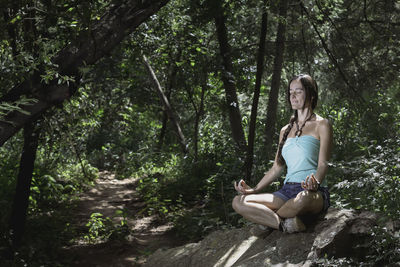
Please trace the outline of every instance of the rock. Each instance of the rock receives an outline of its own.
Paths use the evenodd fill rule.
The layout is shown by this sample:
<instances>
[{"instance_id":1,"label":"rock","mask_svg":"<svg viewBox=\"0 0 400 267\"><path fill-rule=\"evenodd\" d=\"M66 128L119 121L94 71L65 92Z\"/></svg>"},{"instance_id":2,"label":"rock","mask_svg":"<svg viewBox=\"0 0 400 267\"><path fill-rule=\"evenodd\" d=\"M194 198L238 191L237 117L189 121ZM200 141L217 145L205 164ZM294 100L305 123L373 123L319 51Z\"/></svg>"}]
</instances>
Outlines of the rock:
<instances>
[{"instance_id":1,"label":"rock","mask_svg":"<svg viewBox=\"0 0 400 267\"><path fill-rule=\"evenodd\" d=\"M199 242L165 250L160 249L148 258L145 266L150 267L177 267L181 267L232 266L313 266L323 257L352 257L363 258L366 251L364 247L371 239L370 230L376 223L377 215L369 212L358 212L351 210L330 208L325 215L308 225L307 231L302 233L288 234L275 230L270 232L267 236L252 236L251 231L251 226L223 231L215 231Z\"/></svg>"},{"instance_id":2,"label":"rock","mask_svg":"<svg viewBox=\"0 0 400 267\"><path fill-rule=\"evenodd\" d=\"M317 224L315 228L316 236L314 239L312 247L307 259L315 260L320 257L326 254L332 256L342 256L343 252L347 251L348 247L343 245L351 242L350 236L347 234L349 229L348 222L354 219L354 213L350 210L335 210L331 209L324 218L324 220Z\"/></svg>"}]
</instances>

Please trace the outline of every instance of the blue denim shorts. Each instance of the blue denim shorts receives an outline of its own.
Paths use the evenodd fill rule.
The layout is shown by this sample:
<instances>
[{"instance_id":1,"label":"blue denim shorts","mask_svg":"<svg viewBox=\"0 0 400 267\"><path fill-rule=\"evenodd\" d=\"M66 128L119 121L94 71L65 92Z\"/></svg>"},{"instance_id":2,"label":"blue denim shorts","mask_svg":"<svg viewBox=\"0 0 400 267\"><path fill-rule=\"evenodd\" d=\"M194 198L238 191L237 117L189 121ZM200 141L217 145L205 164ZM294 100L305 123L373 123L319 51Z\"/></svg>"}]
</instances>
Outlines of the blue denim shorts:
<instances>
[{"instance_id":1,"label":"blue denim shorts","mask_svg":"<svg viewBox=\"0 0 400 267\"><path fill-rule=\"evenodd\" d=\"M284 200L284 201L288 201L288 200L296 197L299 192L303 191L305 190L301 187L301 183L286 183L280 190L273 192L274 195ZM327 187L319 187L318 191L320 192L323 198L323 210L321 211L325 212L330 206L330 194Z\"/></svg>"}]
</instances>

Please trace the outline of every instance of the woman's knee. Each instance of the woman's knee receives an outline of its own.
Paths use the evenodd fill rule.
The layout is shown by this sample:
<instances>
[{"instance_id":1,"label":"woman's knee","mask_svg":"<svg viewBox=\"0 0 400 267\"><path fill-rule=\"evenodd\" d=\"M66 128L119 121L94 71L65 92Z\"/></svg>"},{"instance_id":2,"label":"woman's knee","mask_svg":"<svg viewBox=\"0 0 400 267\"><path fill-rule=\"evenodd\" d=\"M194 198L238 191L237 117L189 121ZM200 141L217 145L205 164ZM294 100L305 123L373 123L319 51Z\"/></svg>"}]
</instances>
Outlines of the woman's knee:
<instances>
[{"instance_id":1,"label":"woman's knee","mask_svg":"<svg viewBox=\"0 0 400 267\"><path fill-rule=\"evenodd\" d=\"M234 197L232 201L232 207L237 213L242 214L242 212L245 207L247 202L246 199L247 196L243 195L238 195Z\"/></svg>"},{"instance_id":2,"label":"woman's knee","mask_svg":"<svg viewBox=\"0 0 400 267\"><path fill-rule=\"evenodd\" d=\"M237 212L238 212L240 204L240 196L235 196L232 201L232 208Z\"/></svg>"},{"instance_id":3,"label":"woman's knee","mask_svg":"<svg viewBox=\"0 0 400 267\"><path fill-rule=\"evenodd\" d=\"M296 199L295 197L294 202L297 208L299 209L303 209L308 207L314 203L316 197L316 193L305 190L297 194Z\"/></svg>"}]
</instances>

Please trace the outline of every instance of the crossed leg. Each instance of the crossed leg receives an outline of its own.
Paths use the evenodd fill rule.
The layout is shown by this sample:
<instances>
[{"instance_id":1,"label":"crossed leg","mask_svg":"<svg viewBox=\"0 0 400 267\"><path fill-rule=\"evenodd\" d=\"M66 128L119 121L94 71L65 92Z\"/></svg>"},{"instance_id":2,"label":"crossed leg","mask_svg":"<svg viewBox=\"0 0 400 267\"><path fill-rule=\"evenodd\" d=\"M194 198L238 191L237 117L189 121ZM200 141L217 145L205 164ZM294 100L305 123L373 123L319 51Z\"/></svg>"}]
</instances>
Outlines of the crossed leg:
<instances>
[{"instance_id":1,"label":"crossed leg","mask_svg":"<svg viewBox=\"0 0 400 267\"><path fill-rule=\"evenodd\" d=\"M276 213L283 218L289 218L294 217L298 215L309 214L315 214L320 212L323 208L323 198L320 192L314 192L305 190L298 193L295 198L290 199L283 204Z\"/></svg>"},{"instance_id":2,"label":"crossed leg","mask_svg":"<svg viewBox=\"0 0 400 267\"><path fill-rule=\"evenodd\" d=\"M289 218L308 213L314 214L320 212L323 207L323 198L320 192L303 191L298 193L296 197L285 202L284 200L272 194L262 194L240 195L233 198L232 205L233 209L239 214L250 221L276 229L279 229L279 225L281 221L281 218Z\"/></svg>"},{"instance_id":3,"label":"crossed leg","mask_svg":"<svg viewBox=\"0 0 400 267\"><path fill-rule=\"evenodd\" d=\"M278 197L272 194L252 194L250 195L239 195L234 198L232 202L232 206L234 210L245 218L255 223L267 226L272 228L279 229L280 219L278 215L275 211L282 207L285 203L285 201Z\"/></svg>"}]
</instances>

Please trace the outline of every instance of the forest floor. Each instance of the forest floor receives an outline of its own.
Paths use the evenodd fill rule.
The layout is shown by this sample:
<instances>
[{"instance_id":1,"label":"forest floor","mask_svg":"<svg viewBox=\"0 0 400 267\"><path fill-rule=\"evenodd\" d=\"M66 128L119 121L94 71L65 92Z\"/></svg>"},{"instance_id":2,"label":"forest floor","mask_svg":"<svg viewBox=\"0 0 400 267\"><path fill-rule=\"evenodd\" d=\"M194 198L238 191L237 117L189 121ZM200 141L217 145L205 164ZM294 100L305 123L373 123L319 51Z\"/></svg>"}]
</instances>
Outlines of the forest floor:
<instances>
[{"instance_id":1,"label":"forest floor","mask_svg":"<svg viewBox=\"0 0 400 267\"><path fill-rule=\"evenodd\" d=\"M124 210L127 214L125 219L130 231L128 237L104 242L89 242L83 238L76 240L73 245L65 248L65 255L72 266L98 267L107 266L111 266L115 267L122 266L141 266L145 263L147 256L159 248L168 248L181 245L185 242L176 239L171 231L173 225L169 224L163 224L157 221L155 216L147 216L147 214L141 212L145 205L141 199L139 194L135 189L139 179L132 178L120 180L116 179L112 173L106 172L101 172L96 182L94 187L80 195L76 208L73 212L74 216L72 227L81 232L88 232L88 226L86 226L92 213L101 213L103 218L109 217L113 222L114 225L118 225L124 218L120 215L116 215L116 210Z\"/></svg>"}]
</instances>

